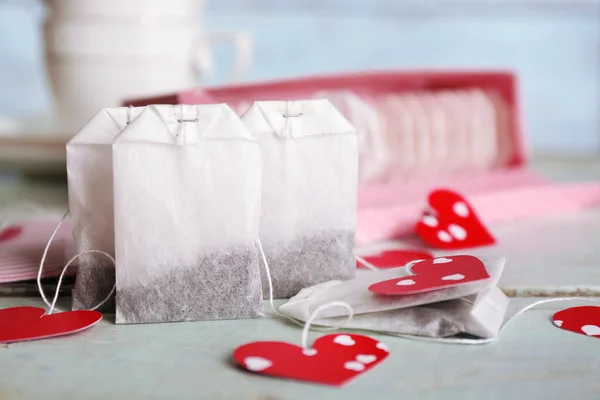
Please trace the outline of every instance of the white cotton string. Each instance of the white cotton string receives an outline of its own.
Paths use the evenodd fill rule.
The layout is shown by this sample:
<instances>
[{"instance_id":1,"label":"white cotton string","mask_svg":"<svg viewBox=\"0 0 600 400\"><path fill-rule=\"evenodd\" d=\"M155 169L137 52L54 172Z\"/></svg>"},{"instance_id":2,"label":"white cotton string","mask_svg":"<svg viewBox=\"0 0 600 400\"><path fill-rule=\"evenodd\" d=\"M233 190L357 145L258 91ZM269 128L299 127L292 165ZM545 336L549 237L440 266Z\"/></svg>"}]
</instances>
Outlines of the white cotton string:
<instances>
[{"instance_id":1,"label":"white cotton string","mask_svg":"<svg viewBox=\"0 0 600 400\"><path fill-rule=\"evenodd\" d=\"M38 290L44 302L49 308L47 315L50 315L54 311L57 300L64 275L73 262L82 255L90 253L94 253L101 254L110 259L114 266L116 265L115 260L112 256L105 252L98 250L90 250L84 251L76 255L70 260L66 264L61 273L58 281L52 303L49 302L44 292L41 282L41 278L43 274L43 270L48 251L52 243L62 224L68 215L70 210L67 210L58 223L50 237L44 250L40 263L37 276L37 282ZM113 285L113 287L109 294L97 305L90 310L96 310L108 301L114 292L117 285Z\"/></svg>"},{"instance_id":2,"label":"white cotton string","mask_svg":"<svg viewBox=\"0 0 600 400\"><path fill-rule=\"evenodd\" d=\"M404 334L399 334L393 335L404 338L414 340L429 342L452 344L465 344L470 345L474 344L476 345L492 343L498 340L500 335L508 325L512 322L519 316L531 309L540 305L553 302L572 301L579 301L590 302L600 304L600 301L583 297L562 297L560 298L554 298L537 301L526 306L521 309L508 319L504 323L496 336L490 338L480 339L458 338L438 338L419 336Z\"/></svg>"},{"instance_id":3,"label":"white cotton string","mask_svg":"<svg viewBox=\"0 0 600 400\"><path fill-rule=\"evenodd\" d=\"M370 270L375 271L379 270L380 269L367 261L363 258L357 255L355 255L356 260L360 262L359 263L365 267Z\"/></svg>"},{"instance_id":4,"label":"white cotton string","mask_svg":"<svg viewBox=\"0 0 600 400\"><path fill-rule=\"evenodd\" d=\"M422 259L418 259L420 260L415 260L411 261L406 264L405 265L406 271L409 276L415 275L413 271L412 270L412 266L420 262L425 261Z\"/></svg>"},{"instance_id":5,"label":"white cotton string","mask_svg":"<svg viewBox=\"0 0 600 400\"><path fill-rule=\"evenodd\" d=\"M365 260L365 259L357 255L355 255L356 260L361 264L368 269L373 271L377 271L380 270L379 268ZM404 265L406 269L407 273L407 275L414 275L411 268L413 265L424 260L420 259L421 260L415 260L411 261Z\"/></svg>"},{"instance_id":6,"label":"white cotton string","mask_svg":"<svg viewBox=\"0 0 600 400\"><path fill-rule=\"evenodd\" d=\"M99 250L88 250L82 252L78 254L72 258L68 262L64 267L59 278L56 288L55 294L51 305L47 315L51 315L53 311L58 298L60 289L64 275L73 262L77 259L82 255L92 253L101 254L105 256L110 259L114 267L115 263L115 259L107 253ZM100 303L93 307L89 309L93 311L99 308L107 302L111 297L115 291L116 287L116 284L114 284L110 292ZM42 294L41 287L39 285L40 294Z\"/></svg>"},{"instance_id":7,"label":"white cotton string","mask_svg":"<svg viewBox=\"0 0 600 400\"><path fill-rule=\"evenodd\" d=\"M47 243L41 258L37 276L37 282L38 290L44 302L48 307L52 307L52 305L47 298L44 292L41 284L41 280L44 266L48 251L54 239L62 224L68 215L70 210L67 210L63 216L62 216L53 232L50 237Z\"/></svg>"},{"instance_id":8,"label":"white cotton string","mask_svg":"<svg viewBox=\"0 0 600 400\"><path fill-rule=\"evenodd\" d=\"M303 329L309 329L306 327L311 325L309 324L307 325L303 322L287 315L279 312L275 306L274 301L272 280L270 272L270 268L264 251L261 243L260 239L257 239L257 242L261 256L263 262L268 283L269 287L269 302L272 310L275 314L279 316L287 319L299 326L305 327ZM328 327L312 328L318 331L325 331L336 330L340 328L348 322L349 320L337 326L332 327Z\"/></svg>"},{"instance_id":9,"label":"white cotton string","mask_svg":"<svg viewBox=\"0 0 600 400\"><path fill-rule=\"evenodd\" d=\"M301 344L304 350L308 350L309 348L307 344L308 338L308 332L313 321L317 316L320 312L328 308L335 307L342 307L348 310L348 316L346 320L335 326L331 328L336 330L349 323L352 319L354 314L353 310L350 305L344 302L338 301L333 301L317 307L309 317L306 322L303 329L302 334Z\"/></svg>"}]
</instances>

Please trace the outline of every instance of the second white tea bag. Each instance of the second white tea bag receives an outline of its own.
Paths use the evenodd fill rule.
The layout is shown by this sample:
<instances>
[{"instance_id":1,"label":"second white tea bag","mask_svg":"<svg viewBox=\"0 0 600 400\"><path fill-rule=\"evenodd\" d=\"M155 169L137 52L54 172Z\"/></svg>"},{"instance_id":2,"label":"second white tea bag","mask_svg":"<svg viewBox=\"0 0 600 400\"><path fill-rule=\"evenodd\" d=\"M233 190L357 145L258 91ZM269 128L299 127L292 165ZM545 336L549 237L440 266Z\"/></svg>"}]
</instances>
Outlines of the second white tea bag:
<instances>
[{"instance_id":1,"label":"second white tea bag","mask_svg":"<svg viewBox=\"0 0 600 400\"><path fill-rule=\"evenodd\" d=\"M255 102L242 117L242 121L259 141L262 152L262 200L260 230L260 237L270 268L275 298L289 298L304 288L321 282L354 278L356 269L353 249L355 241L358 169L357 131L328 100L305 100L301 101L275 101ZM268 296L268 285L263 272L263 292Z\"/></svg>"},{"instance_id":2,"label":"second white tea bag","mask_svg":"<svg viewBox=\"0 0 600 400\"><path fill-rule=\"evenodd\" d=\"M112 143L114 139L141 111L144 107L136 108L119 107L100 110L66 145L69 201L69 212L74 240L73 255L90 250L100 250L114 256L113 201L113 182ZM100 253L87 253L79 257L79 265L73 295L73 309L89 309L99 304L110 292L115 282L115 270L110 259Z\"/></svg>"},{"instance_id":3,"label":"second white tea bag","mask_svg":"<svg viewBox=\"0 0 600 400\"><path fill-rule=\"evenodd\" d=\"M202 105L150 106L120 134L113 144L115 233L117 269L116 323L135 323L246 318L262 315L263 307L257 245L260 209L260 188L261 170L259 145L236 115L226 104Z\"/></svg>"}]
</instances>

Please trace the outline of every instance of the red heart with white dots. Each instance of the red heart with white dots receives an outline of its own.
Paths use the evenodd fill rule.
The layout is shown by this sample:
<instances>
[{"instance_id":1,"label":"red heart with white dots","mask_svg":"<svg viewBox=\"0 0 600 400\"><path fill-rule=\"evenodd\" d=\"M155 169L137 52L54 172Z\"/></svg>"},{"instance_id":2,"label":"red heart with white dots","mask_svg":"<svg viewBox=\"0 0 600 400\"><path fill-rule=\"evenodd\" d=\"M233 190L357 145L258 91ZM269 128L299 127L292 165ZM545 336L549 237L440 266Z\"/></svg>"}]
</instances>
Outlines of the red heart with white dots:
<instances>
[{"instance_id":1,"label":"red heart with white dots","mask_svg":"<svg viewBox=\"0 0 600 400\"><path fill-rule=\"evenodd\" d=\"M562 310L554 314L553 319L554 325L568 331L597 338L600 338L600 307L596 306L580 306Z\"/></svg>"},{"instance_id":2,"label":"red heart with white dots","mask_svg":"<svg viewBox=\"0 0 600 400\"><path fill-rule=\"evenodd\" d=\"M0 309L0 343L8 343L48 338L70 334L82 331L92 326L102 319L102 314L96 311L84 310L62 312L45 316L45 311L43 308L23 306L3 309Z\"/></svg>"},{"instance_id":3,"label":"red heart with white dots","mask_svg":"<svg viewBox=\"0 0 600 400\"><path fill-rule=\"evenodd\" d=\"M8 241L17 237L22 233L22 228L19 226L8 226L0 231L0 242L3 242Z\"/></svg>"},{"instance_id":4,"label":"red heart with white dots","mask_svg":"<svg viewBox=\"0 0 600 400\"><path fill-rule=\"evenodd\" d=\"M411 270L414 275L405 276L400 278L391 279L373 284L368 288L371 292L382 295L404 295L427 292L442 289L463 285L467 283L488 279L490 278L483 263L476 257L465 255L444 257L421 261L411 266Z\"/></svg>"},{"instance_id":5,"label":"red heart with white dots","mask_svg":"<svg viewBox=\"0 0 600 400\"><path fill-rule=\"evenodd\" d=\"M247 370L260 374L311 382L328 385L340 386L352 379L366 372L384 360L389 354L387 346L381 342L367 336L352 334L331 334L318 338L310 349L304 349L299 346L284 342L254 342L242 345L234 351L233 357L238 364Z\"/></svg>"},{"instance_id":6,"label":"red heart with white dots","mask_svg":"<svg viewBox=\"0 0 600 400\"><path fill-rule=\"evenodd\" d=\"M430 210L425 211L416 225L416 231L419 237L431 247L449 250L470 248L495 244L495 239L480 221L473 209L465 199L458 193L444 189L439 189L430 193L428 199Z\"/></svg>"},{"instance_id":7,"label":"red heart with white dots","mask_svg":"<svg viewBox=\"0 0 600 400\"><path fill-rule=\"evenodd\" d=\"M396 249L392 250L387 250L380 252L380 253L362 257L365 261L374 266L381 269L399 267L403 266L412 261L433 258L432 254L428 252L419 250L405 250ZM357 261L357 267L364 268L360 261Z\"/></svg>"}]
</instances>

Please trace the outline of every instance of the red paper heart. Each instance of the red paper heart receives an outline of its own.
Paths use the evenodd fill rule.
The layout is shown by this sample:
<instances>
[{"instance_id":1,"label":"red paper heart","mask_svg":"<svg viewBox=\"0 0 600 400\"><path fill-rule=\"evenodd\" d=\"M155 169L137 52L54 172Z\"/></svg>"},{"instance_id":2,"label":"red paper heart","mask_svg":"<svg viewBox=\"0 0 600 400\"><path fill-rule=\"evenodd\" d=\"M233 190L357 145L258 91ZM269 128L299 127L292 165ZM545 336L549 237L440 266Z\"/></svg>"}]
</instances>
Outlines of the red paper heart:
<instances>
[{"instance_id":1,"label":"red paper heart","mask_svg":"<svg viewBox=\"0 0 600 400\"><path fill-rule=\"evenodd\" d=\"M444 257L421 261L413 265L411 269L414 275L406 276L380 282L373 284L368 288L371 292L382 295L406 295L431 291L458 286L468 283L490 278L483 263L476 257L465 255Z\"/></svg>"},{"instance_id":2,"label":"red paper heart","mask_svg":"<svg viewBox=\"0 0 600 400\"><path fill-rule=\"evenodd\" d=\"M3 309L0 310L0 343L7 343L41 339L65 335L75 333L86 329L92 326L102 319L102 313L95 311L83 310L63 312L44 316L45 312L43 308L23 306Z\"/></svg>"},{"instance_id":3,"label":"red paper heart","mask_svg":"<svg viewBox=\"0 0 600 400\"><path fill-rule=\"evenodd\" d=\"M20 235L22 231L22 227L18 226L9 226L0 231L0 242L8 241Z\"/></svg>"},{"instance_id":4,"label":"red paper heart","mask_svg":"<svg viewBox=\"0 0 600 400\"><path fill-rule=\"evenodd\" d=\"M494 244L495 240L478 218L473 209L465 199L459 194L449 190L439 189L430 193L428 199L429 206L432 211L425 211L416 225L416 232L423 241L432 247L448 250L470 248Z\"/></svg>"},{"instance_id":5,"label":"red paper heart","mask_svg":"<svg viewBox=\"0 0 600 400\"><path fill-rule=\"evenodd\" d=\"M553 319L554 325L562 329L588 336L600 338L600 307L596 306L580 306L562 310L554 314Z\"/></svg>"},{"instance_id":6,"label":"red paper heart","mask_svg":"<svg viewBox=\"0 0 600 400\"><path fill-rule=\"evenodd\" d=\"M377 365L387 357L389 353L386 345L367 336L352 334L331 334L318 338L311 349L305 350L301 347L286 342L254 342L242 345L234 351L233 357L238 364L248 370L256 373L329 385L340 386Z\"/></svg>"},{"instance_id":7,"label":"red paper heart","mask_svg":"<svg viewBox=\"0 0 600 400\"><path fill-rule=\"evenodd\" d=\"M411 261L433 258L433 255L426 251L412 250L404 250L397 249L393 250L387 250L374 255L361 257L366 261L376 267L384 269L404 266ZM358 260L357 263L357 268L366 268Z\"/></svg>"}]
</instances>

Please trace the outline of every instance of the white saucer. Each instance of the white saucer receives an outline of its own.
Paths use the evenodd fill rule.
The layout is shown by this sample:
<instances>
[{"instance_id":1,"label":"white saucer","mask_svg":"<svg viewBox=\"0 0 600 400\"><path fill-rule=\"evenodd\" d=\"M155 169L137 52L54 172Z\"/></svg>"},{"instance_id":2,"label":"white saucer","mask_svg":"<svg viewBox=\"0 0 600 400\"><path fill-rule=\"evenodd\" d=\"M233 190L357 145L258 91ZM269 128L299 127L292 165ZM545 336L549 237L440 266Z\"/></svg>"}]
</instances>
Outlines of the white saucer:
<instances>
[{"instance_id":1,"label":"white saucer","mask_svg":"<svg viewBox=\"0 0 600 400\"><path fill-rule=\"evenodd\" d=\"M72 134L66 129L60 127L55 118L50 115L42 115L23 118L0 118L0 167L34 172L49 172L53 173L65 171L66 157L65 145Z\"/></svg>"}]
</instances>

